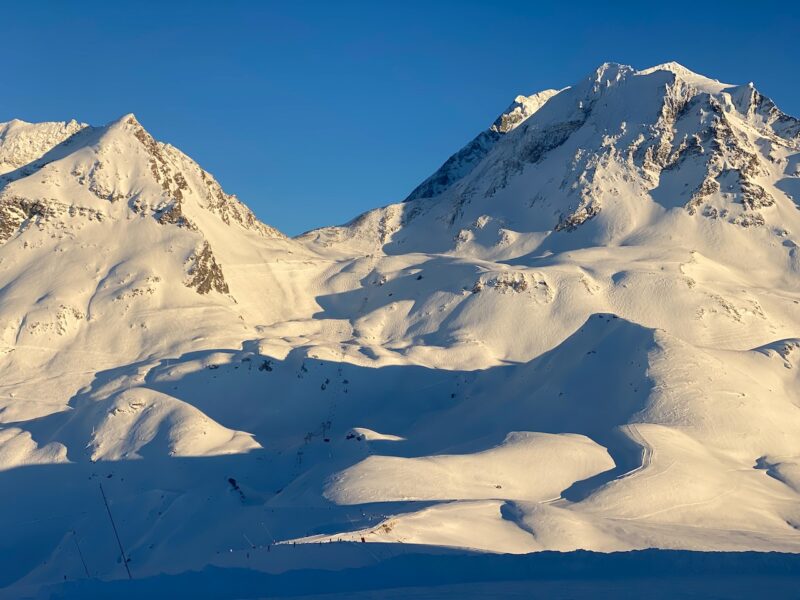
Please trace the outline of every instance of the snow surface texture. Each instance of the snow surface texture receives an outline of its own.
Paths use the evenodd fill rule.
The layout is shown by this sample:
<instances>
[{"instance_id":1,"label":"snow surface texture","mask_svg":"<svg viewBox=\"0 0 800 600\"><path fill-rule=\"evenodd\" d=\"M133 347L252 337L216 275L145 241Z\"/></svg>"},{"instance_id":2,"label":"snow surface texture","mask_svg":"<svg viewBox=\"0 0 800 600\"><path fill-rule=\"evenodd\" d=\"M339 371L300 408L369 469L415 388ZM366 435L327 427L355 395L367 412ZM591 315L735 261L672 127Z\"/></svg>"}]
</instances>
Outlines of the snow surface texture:
<instances>
[{"instance_id":1,"label":"snow surface texture","mask_svg":"<svg viewBox=\"0 0 800 600\"><path fill-rule=\"evenodd\" d=\"M672 63L643 71L608 63L572 87L518 98L504 114L402 202L368 212L345 226L324 228L290 239L265 224L180 150L154 140L131 114L100 128L72 123L7 123L0 126L0 440L1 586L27 589L68 578L127 578L119 545L136 577L215 566L249 566L272 547L335 540L414 544L514 553L577 549L800 550L800 124L749 85L727 86ZM114 517L120 543L115 539L102 493Z\"/></svg>"}]
</instances>

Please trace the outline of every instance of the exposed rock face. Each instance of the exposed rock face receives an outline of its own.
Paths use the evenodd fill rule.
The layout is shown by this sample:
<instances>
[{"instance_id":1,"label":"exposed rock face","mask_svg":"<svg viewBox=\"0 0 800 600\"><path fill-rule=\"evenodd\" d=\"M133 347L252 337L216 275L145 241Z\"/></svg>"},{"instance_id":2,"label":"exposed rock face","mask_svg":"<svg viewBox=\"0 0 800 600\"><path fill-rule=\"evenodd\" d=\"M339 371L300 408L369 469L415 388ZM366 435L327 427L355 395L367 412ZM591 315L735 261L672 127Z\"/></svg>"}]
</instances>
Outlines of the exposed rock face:
<instances>
[{"instance_id":1,"label":"exposed rock face","mask_svg":"<svg viewBox=\"0 0 800 600\"><path fill-rule=\"evenodd\" d=\"M186 195L195 195L197 201L202 202L205 209L217 215L227 225L235 224L266 237L284 238L283 234L259 221L248 207L241 203L235 196L226 194L214 178L173 146L156 141L131 114L127 119L127 124L131 127L136 138L149 154L149 165L153 178L162 187L164 198L161 206L155 207L155 216L161 224L173 224L191 229L196 227L181 208ZM190 185L185 174L190 172L199 178L195 186ZM145 210L138 200L134 202L138 211Z\"/></svg>"},{"instance_id":2,"label":"exposed rock face","mask_svg":"<svg viewBox=\"0 0 800 600\"><path fill-rule=\"evenodd\" d=\"M21 198L2 198L0 201L0 244L6 241L18 232L25 224L35 220L40 217L46 217L48 213L48 207L40 201L32 201Z\"/></svg>"},{"instance_id":3,"label":"exposed rock face","mask_svg":"<svg viewBox=\"0 0 800 600\"><path fill-rule=\"evenodd\" d=\"M229 294L229 288L224 278L221 266L216 261L208 241L204 241L202 248L195 252L189 259L190 266L188 272L188 278L186 284L189 287L195 288L199 294L208 294L211 290L224 294Z\"/></svg>"},{"instance_id":4,"label":"exposed rock face","mask_svg":"<svg viewBox=\"0 0 800 600\"><path fill-rule=\"evenodd\" d=\"M472 293L476 294L488 289L501 294L526 294L541 303L548 303L554 300L554 292L545 277L540 273L535 273L515 271L507 271L499 273L485 275L479 278L472 289Z\"/></svg>"},{"instance_id":5,"label":"exposed rock face","mask_svg":"<svg viewBox=\"0 0 800 600\"><path fill-rule=\"evenodd\" d=\"M272 227L260 221L251 210L234 195L226 194L217 181L209 174L201 169L199 173L202 180L206 186L204 197L205 207L220 217L223 222L229 225L237 224L245 229L254 231L263 237L285 239L284 234Z\"/></svg>"},{"instance_id":6,"label":"exposed rock face","mask_svg":"<svg viewBox=\"0 0 800 600\"><path fill-rule=\"evenodd\" d=\"M197 227L183 214L181 202L176 199L173 204L157 212L157 219L160 224L174 224L180 227L183 227L197 231Z\"/></svg>"},{"instance_id":7,"label":"exposed rock face","mask_svg":"<svg viewBox=\"0 0 800 600\"><path fill-rule=\"evenodd\" d=\"M573 231L588 220L596 216L600 213L600 207L599 203L594 202L590 199L588 199L572 212L562 217L554 227L554 231Z\"/></svg>"},{"instance_id":8,"label":"exposed rock face","mask_svg":"<svg viewBox=\"0 0 800 600\"><path fill-rule=\"evenodd\" d=\"M4 194L0 193L0 246L19 233L30 227L35 227L41 231L49 228L51 237L56 238L61 238L67 235L67 222L71 220L82 222L102 222L105 217L104 212L86 207L66 204L55 200L31 199Z\"/></svg>"},{"instance_id":9,"label":"exposed rock face","mask_svg":"<svg viewBox=\"0 0 800 600\"><path fill-rule=\"evenodd\" d=\"M707 106L715 116L709 128L704 131L706 135L700 139L707 157L705 178L686 205L686 209L692 214L712 196L720 192L732 194L747 210L752 211L774 205L775 199L755 180L768 172L758 151L754 148L746 137L735 132L728 117L720 103L712 97L704 98ZM726 189L722 189L720 181L731 180Z\"/></svg>"},{"instance_id":10,"label":"exposed rock face","mask_svg":"<svg viewBox=\"0 0 800 600\"><path fill-rule=\"evenodd\" d=\"M490 130L482 132L468 144L451 157L432 175L411 192L405 201L434 197L441 194L473 169L488 153L502 135L499 131Z\"/></svg>"},{"instance_id":11,"label":"exposed rock face","mask_svg":"<svg viewBox=\"0 0 800 600\"><path fill-rule=\"evenodd\" d=\"M470 143L453 155L432 175L411 192L405 201L433 197L441 194L469 173L489 152L499 139L516 128L545 104L558 91L554 90L547 90L528 96L517 96L512 104L497 118L489 129L480 133Z\"/></svg>"}]
</instances>

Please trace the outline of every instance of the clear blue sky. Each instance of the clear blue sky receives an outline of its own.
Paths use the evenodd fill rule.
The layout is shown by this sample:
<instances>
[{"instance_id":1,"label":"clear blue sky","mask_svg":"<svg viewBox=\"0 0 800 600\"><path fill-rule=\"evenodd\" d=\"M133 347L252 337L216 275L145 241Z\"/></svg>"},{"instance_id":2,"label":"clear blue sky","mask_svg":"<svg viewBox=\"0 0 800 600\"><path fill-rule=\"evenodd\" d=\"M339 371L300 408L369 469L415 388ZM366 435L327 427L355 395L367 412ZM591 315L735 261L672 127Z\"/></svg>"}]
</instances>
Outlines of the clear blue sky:
<instances>
[{"instance_id":1,"label":"clear blue sky","mask_svg":"<svg viewBox=\"0 0 800 600\"><path fill-rule=\"evenodd\" d=\"M602 62L616 61L642 68L671 60L723 81L740 84L751 80L787 112L800 116L800 2L719 2L616 3L609 9L600 2L434 2L162 2L17 2L3 7L1 121L15 117L30 121L76 119L99 125L131 111L157 138L177 145L218 178L227 191L238 194L263 220L293 235L316 226L344 222L366 209L400 200L453 152L491 122L516 94L572 84Z\"/></svg>"}]
</instances>

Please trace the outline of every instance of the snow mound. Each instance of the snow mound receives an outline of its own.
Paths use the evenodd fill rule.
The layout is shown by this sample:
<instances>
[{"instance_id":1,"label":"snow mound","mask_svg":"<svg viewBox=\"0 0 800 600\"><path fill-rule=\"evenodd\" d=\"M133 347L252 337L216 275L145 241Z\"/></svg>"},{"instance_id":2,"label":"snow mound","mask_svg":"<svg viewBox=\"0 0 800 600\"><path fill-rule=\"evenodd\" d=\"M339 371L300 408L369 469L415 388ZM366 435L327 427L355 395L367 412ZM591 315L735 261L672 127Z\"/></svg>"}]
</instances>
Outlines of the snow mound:
<instances>
[{"instance_id":1,"label":"snow mound","mask_svg":"<svg viewBox=\"0 0 800 600\"><path fill-rule=\"evenodd\" d=\"M251 435L240 431L232 431L215 422L194 407L164 394L149 390L134 389L119 394L109 403L104 403L103 409L106 413L94 428L90 442L91 460L123 460L154 456L210 456L245 453L261 448Z\"/></svg>"},{"instance_id":2,"label":"snow mound","mask_svg":"<svg viewBox=\"0 0 800 600\"><path fill-rule=\"evenodd\" d=\"M613 468L614 464L606 449L584 436L569 434L560 435L525 432L511 432L500 446L485 451L467 455L442 455L413 458L372 456L334 477L324 495L338 504L355 504L415 500L489 499L493 498L545 500L555 498L574 482Z\"/></svg>"}]
</instances>

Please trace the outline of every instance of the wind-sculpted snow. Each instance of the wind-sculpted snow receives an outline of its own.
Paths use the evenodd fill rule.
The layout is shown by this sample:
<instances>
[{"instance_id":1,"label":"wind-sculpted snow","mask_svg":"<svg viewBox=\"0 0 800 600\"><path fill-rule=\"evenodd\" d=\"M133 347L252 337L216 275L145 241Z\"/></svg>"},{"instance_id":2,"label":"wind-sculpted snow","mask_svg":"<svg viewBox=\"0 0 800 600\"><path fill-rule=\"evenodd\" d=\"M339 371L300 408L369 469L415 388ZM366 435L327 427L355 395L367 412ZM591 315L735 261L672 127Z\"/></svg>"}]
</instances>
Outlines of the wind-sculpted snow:
<instances>
[{"instance_id":1,"label":"wind-sculpted snow","mask_svg":"<svg viewBox=\"0 0 800 600\"><path fill-rule=\"evenodd\" d=\"M800 128L751 85L731 87L671 63L643 71L607 63L571 88L519 98L499 119L404 201L292 239L269 227L182 152L153 138L131 114L104 127L12 122L0 127L0 482L0 514L6 515L0 547L0 586L16 592L80 578L116 578L149 577L215 567L281 570L305 567L318 548L326 569L344 565L345 553L323 551L319 543L356 542L359 560L376 561L371 545L502 552L645 549L800 551Z\"/></svg>"}]
</instances>

